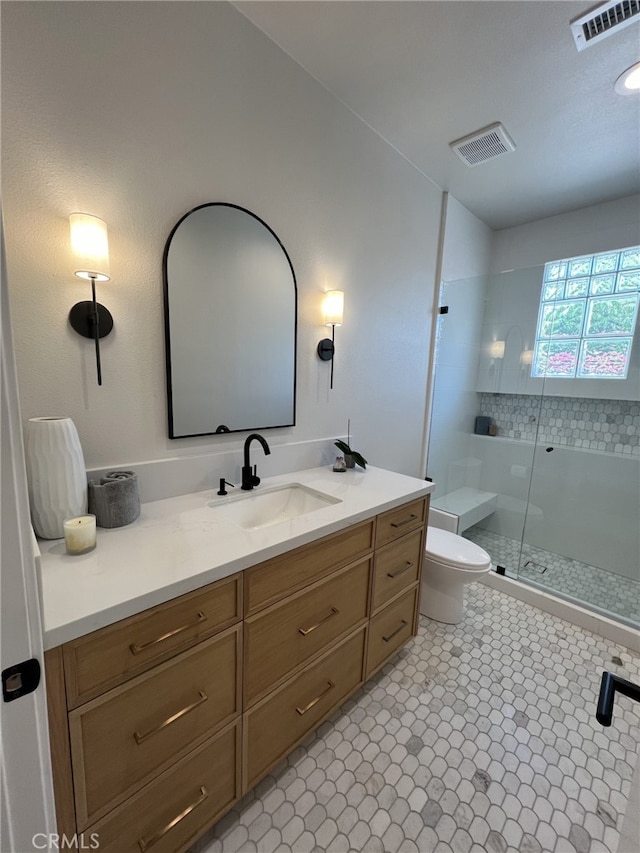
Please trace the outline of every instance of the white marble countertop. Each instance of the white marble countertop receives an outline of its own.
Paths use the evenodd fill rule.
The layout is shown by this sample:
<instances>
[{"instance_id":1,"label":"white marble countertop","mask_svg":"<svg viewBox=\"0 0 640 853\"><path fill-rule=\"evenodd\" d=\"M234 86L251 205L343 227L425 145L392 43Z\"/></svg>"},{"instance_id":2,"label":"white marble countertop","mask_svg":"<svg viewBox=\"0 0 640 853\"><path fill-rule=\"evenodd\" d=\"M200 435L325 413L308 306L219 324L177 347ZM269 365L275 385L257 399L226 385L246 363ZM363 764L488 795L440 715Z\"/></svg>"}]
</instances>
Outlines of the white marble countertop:
<instances>
[{"instance_id":1,"label":"white marble countertop","mask_svg":"<svg viewBox=\"0 0 640 853\"><path fill-rule=\"evenodd\" d=\"M284 522L253 530L244 530L229 521L217 520L208 502L229 502L240 490L232 490L229 498L218 497L214 489L142 504L140 517L128 526L110 530L98 528L96 550L84 555L72 556L66 555L64 540L38 540L44 644L46 650L215 581L431 492L435 486L426 481L376 468L356 469L339 474L326 467L305 470L264 479L253 495L277 485L298 483L337 498L340 502Z\"/></svg>"}]
</instances>

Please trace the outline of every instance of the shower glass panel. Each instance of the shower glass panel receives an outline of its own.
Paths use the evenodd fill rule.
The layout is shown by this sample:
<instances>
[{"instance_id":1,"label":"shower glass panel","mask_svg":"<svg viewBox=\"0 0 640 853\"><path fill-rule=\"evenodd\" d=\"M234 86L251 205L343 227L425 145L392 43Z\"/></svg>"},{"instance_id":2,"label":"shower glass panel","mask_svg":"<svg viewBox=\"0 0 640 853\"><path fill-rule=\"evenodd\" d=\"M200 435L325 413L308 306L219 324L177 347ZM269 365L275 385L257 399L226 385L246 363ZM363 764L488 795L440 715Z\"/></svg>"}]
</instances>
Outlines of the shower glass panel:
<instances>
[{"instance_id":1,"label":"shower glass panel","mask_svg":"<svg viewBox=\"0 0 640 853\"><path fill-rule=\"evenodd\" d=\"M541 268L443 283L440 304L449 310L438 319L433 400L428 462L428 474L435 482L431 523L461 534L478 543L490 553L494 567L516 579L519 569L521 544L524 531L537 426L543 383L539 380L532 384L529 377L539 286L526 288L528 282L539 282ZM533 331L521 321L523 311L533 315ZM510 400L508 418L503 401ZM523 295L528 295L530 304L522 304ZM520 414L527 399L526 413ZM528 292L535 289L535 298Z\"/></svg>"},{"instance_id":2,"label":"shower glass panel","mask_svg":"<svg viewBox=\"0 0 640 853\"><path fill-rule=\"evenodd\" d=\"M566 306L567 289L559 296L545 280L545 266L443 283L440 304L449 310L440 316L437 332L433 400L427 473L435 482L430 523L464 535L490 552L494 568L510 577L628 624L640 626L640 339L638 317L624 304L620 312L635 325L623 334L632 339L625 366L626 376L608 380L586 376L590 341L571 349L572 323L586 327L599 305ZM616 347L607 339L609 365L619 362ZM546 350L535 336L542 328L548 337ZM543 287L549 299L541 305ZM548 307L560 299L555 312Z\"/></svg>"}]
</instances>

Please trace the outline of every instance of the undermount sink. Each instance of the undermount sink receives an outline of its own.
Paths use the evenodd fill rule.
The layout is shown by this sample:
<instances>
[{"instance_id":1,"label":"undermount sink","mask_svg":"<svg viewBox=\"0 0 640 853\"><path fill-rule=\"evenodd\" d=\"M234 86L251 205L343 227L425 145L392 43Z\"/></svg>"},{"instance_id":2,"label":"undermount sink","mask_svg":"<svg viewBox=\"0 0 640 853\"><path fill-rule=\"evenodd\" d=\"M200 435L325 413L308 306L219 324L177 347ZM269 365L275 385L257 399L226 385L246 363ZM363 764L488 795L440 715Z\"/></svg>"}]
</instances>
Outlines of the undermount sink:
<instances>
[{"instance_id":1,"label":"undermount sink","mask_svg":"<svg viewBox=\"0 0 640 853\"><path fill-rule=\"evenodd\" d=\"M254 530L270 526L302 516L341 502L341 500L298 483L292 483L230 497L223 502L213 501L207 503L218 519L230 522L246 530Z\"/></svg>"}]
</instances>

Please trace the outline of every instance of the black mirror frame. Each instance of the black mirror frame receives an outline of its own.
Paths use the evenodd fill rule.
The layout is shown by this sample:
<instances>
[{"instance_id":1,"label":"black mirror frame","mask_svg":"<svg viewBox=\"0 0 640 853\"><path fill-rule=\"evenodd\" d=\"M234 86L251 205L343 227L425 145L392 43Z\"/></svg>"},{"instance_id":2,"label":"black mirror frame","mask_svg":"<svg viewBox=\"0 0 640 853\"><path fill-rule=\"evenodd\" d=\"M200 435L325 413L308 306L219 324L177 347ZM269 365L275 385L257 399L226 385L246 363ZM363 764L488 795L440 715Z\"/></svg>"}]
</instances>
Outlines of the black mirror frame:
<instances>
[{"instance_id":1,"label":"black mirror frame","mask_svg":"<svg viewBox=\"0 0 640 853\"><path fill-rule=\"evenodd\" d=\"M196 437L291 427L296 426L297 402L297 352L298 330L298 292L296 275L289 254L277 234L262 218L246 208L229 202L208 202L196 206L183 215L171 230L164 247L162 263L165 346L165 374L166 378L168 435L169 439L192 438ZM294 333L293 344L294 348L293 371L293 415L291 423L266 426L259 425L233 430L222 424L207 432L176 436L174 432L172 379L171 362L171 342L169 316L169 287L167 265L168 255L173 236L185 219L198 210L213 206L233 208L251 216L266 228L276 240L283 252L290 268L294 290Z\"/></svg>"}]
</instances>

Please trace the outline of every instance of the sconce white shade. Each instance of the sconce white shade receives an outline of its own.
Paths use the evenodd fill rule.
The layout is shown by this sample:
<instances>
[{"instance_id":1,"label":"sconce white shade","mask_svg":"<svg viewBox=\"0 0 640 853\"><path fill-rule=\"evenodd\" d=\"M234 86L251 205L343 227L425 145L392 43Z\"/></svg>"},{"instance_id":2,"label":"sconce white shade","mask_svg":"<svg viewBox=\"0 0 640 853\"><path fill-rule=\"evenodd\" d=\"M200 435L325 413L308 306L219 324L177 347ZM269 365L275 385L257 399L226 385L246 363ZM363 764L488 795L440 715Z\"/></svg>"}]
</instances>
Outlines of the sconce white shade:
<instances>
[{"instance_id":1,"label":"sconce white shade","mask_svg":"<svg viewBox=\"0 0 640 853\"><path fill-rule=\"evenodd\" d=\"M324 319L325 325L332 326L341 326L343 322L344 292L336 290L326 292L323 307Z\"/></svg>"},{"instance_id":2,"label":"sconce white shade","mask_svg":"<svg viewBox=\"0 0 640 853\"><path fill-rule=\"evenodd\" d=\"M94 216L80 213L70 214L70 225L71 247L74 258L74 272L76 276L87 280L106 281L110 280L110 271L107 226L104 221Z\"/></svg>"},{"instance_id":3,"label":"sconce white shade","mask_svg":"<svg viewBox=\"0 0 640 853\"><path fill-rule=\"evenodd\" d=\"M533 359L533 350L528 349L522 351L520 358L521 364L523 366L531 366Z\"/></svg>"},{"instance_id":4,"label":"sconce white shade","mask_svg":"<svg viewBox=\"0 0 640 853\"><path fill-rule=\"evenodd\" d=\"M505 340L498 340L491 343L489 349L490 356L495 359L503 359L505 352Z\"/></svg>"}]
</instances>

